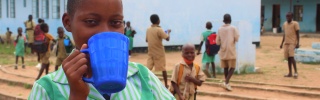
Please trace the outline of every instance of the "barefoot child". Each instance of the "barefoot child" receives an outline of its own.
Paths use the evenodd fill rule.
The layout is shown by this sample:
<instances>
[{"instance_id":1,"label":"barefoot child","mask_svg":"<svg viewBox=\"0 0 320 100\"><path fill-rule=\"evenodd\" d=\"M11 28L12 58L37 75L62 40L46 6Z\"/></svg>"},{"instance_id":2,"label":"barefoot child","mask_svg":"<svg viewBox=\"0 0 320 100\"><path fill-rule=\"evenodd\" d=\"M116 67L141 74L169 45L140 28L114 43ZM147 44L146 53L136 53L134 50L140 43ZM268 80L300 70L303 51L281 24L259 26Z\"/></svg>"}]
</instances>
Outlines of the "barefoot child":
<instances>
[{"instance_id":1,"label":"barefoot child","mask_svg":"<svg viewBox=\"0 0 320 100\"><path fill-rule=\"evenodd\" d=\"M68 0L67 7L67 13L63 14L62 22L66 30L72 33L75 43L76 49L62 62L62 66L55 72L49 74L34 83L33 88L29 97L30 100L34 100L41 96L41 100L49 99L62 100L84 100L88 99L103 100L151 100L175 100L171 93L167 90L156 76L143 65L131 62L128 67L127 83L125 89L117 93L107 94L102 94L97 91L98 87L94 87L91 83L87 83L82 80L82 77L91 77L92 73L88 58L86 58L86 54L79 51L88 48L87 43L89 38L100 32L115 32L124 33L123 17L123 8L121 0Z\"/></svg>"},{"instance_id":2,"label":"barefoot child","mask_svg":"<svg viewBox=\"0 0 320 100\"><path fill-rule=\"evenodd\" d=\"M41 63L42 63L41 68L37 77L36 80L38 80L41 76L44 70L46 71L46 74L48 74L50 64L49 60L50 54L50 46L49 46L52 41L55 41L52 35L48 33L49 31L49 26L45 23L44 23L40 25L41 30L43 31L46 39L44 40L46 40L45 43L47 46L45 49L47 49L45 53L40 53Z\"/></svg>"},{"instance_id":3,"label":"barefoot child","mask_svg":"<svg viewBox=\"0 0 320 100\"><path fill-rule=\"evenodd\" d=\"M64 35L64 31L63 27L58 27L57 31L58 33L58 39L56 40L57 42L57 46L56 57L57 55L55 70L57 71L59 66L61 65L63 61L71 52L73 48L73 45L69 37L69 35L68 37L65 33Z\"/></svg>"},{"instance_id":4,"label":"barefoot child","mask_svg":"<svg viewBox=\"0 0 320 100\"><path fill-rule=\"evenodd\" d=\"M206 77L205 77L204 73L200 70L200 66L199 66L193 62L195 58L195 46L192 44L185 44L182 48L182 56L184 60L178 64L177 64L173 70L173 72L171 80L171 84L172 84L170 88L171 91L174 91L175 97L178 100L194 100L196 89L197 86L201 86L203 82L204 82Z\"/></svg>"},{"instance_id":5,"label":"barefoot child","mask_svg":"<svg viewBox=\"0 0 320 100\"><path fill-rule=\"evenodd\" d=\"M20 26L17 31L18 31L18 33L17 37L15 41L16 43L15 49L16 61L15 69L18 69L18 58L21 57L22 63L22 68L25 68L24 61L24 53L25 45L24 45L26 40L25 39L25 38L22 34L22 29Z\"/></svg>"},{"instance_id":6,"label":"barefoot child","mask_svg":"<svg viewBox=\"0 0 320 100\"><path fill-rule=\"evenodd\" d=\"M237 30L234 26L230 25L232 20L231 19L231 15L229 14L225 14L224 16L224 20L222 21L226 24L220 27L218 31L218 35L216 41L218 45L220 45L219 55L221 60L220 62L221 66L221 68L224 68L225 83L223 84L225 89L229 90L230 92L232 89L230 85L229 86L229 81L231 78L234 72L236 65L236 49L235 45L239 38L239 34Z\"/></svg>"}]
</instances>

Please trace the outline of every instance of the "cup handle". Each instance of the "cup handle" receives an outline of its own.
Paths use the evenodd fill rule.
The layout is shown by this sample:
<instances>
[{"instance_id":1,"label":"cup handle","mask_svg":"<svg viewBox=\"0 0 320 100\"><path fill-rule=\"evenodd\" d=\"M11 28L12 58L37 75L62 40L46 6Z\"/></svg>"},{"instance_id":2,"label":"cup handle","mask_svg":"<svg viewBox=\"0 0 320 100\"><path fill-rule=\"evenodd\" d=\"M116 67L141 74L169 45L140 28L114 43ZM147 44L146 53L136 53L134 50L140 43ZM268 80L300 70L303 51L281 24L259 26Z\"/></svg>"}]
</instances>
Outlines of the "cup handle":
<instances>
[{"instance_id":1,"label":"cup handle","mask_svg":"<svg viewBox=\"0 0 320 100\"><path fill-rule=\"evenodd\" d=\"M82 77L82 80L87 83L95 83L93 81L93 77L90 78Z\"/></svg>"},{"instance_id":2,"label":"cup handle","mask_svg":"<svg viewBox=\"0 0 320 100\"><path fill-rule=\"evenodd\" d=\"M84 49L82 50L79 51L86 54L89 54L89 49Z\"/></svg>"},{"instance_id":3,"label":"cup handle","mask_svg":"<svg viewBox=\"0 0 320 100\"><path fill-rule=\"evenodd\" d=\"M90 78L82 77L82 80L88 83L93 83L93 77ZM89 54L89 49L84 49L82 50L79 51L86 54Z\"/></svg>"}]
</instances>

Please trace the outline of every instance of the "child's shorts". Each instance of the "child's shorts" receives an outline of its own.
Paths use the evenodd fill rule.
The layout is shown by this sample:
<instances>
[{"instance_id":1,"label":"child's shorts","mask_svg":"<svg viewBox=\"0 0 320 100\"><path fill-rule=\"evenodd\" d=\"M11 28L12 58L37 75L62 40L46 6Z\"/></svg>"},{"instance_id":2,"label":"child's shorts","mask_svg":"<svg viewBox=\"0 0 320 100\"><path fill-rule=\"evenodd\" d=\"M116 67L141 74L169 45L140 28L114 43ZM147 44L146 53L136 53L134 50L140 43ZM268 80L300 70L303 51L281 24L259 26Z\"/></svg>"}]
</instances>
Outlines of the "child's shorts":
<instances>
[{"instance_id":1,"label":"child's shorts","mask_svg":"<svg viewBox=\"0 0 320 100\"><path fill-rule=\"evenodd\" d=\"M47 53L40 53L41 63L44 64L49 64L49 62L50 52L45 52Z\"/></svg>"},{"instance_id":2,"label":"child's shorts","mask_svg":"<svg viewBox=\"0 0 320 100\"><path fill-rule=\"evenodd\" d=\"M221 63L221 68L235 68L236 66L236 59L231 59L233 60L221 60L220 65Z\"/></svg>"},{"instance_id":3,"label":"child's shorts","mask_svg":"<svg viewBox=\"0 0 320 100\"><path fill-rule=\"evenodd\" d=\"M294 57L295 53L295 45L293 44L285 44L284 47L284 55L285 59L289 58L290 57Z\"/></svg>"},{"instance_id":4,"label":"child's shorts","mask_svg":"<svg viewBox=\"0 0 320 100\"><path fill-rule=\"evenodd\" d=\"M154 56L148 55L147 66L149 70L152 70L154 66L155 67L155 71L166 71L165 64L166 66L166 63L165 56Z\"/></svg>"}]
</instances>

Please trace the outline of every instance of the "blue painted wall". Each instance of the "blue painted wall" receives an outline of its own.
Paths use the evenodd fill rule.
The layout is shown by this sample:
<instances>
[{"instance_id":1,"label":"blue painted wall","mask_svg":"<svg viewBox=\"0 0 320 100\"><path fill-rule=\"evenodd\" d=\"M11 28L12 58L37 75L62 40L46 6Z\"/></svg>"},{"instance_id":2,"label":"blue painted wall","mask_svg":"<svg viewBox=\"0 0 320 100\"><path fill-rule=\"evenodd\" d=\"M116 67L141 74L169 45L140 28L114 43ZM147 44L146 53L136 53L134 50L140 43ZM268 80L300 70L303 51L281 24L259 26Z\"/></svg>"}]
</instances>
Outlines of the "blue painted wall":
<instances>
[{"instance_id":1,"label":"blue painted wall","mask_svg":"<svg viewBox=\"0 0 320 100\"><path fill-rule=\"evenodd\" d=\"M296 1L298 0L292 0L292 13L293 11L293 6L296 5L303 5L303 21L300 21L300 31L303 32L316 32L316 14L317 4L320 4L320 0L299 0L299 2ZM281 9L280 12L281 21L280 25L281 27L286 20L286 13L290 11L290 0L261 0L262 4L261 5L265 6L265 18L267 19L264 23L265 30L268 31L272 31L272 17L273 5L276 4L280 4Z\"/></svg>"},{"instance_id":2,"label":"blue painted wall","mask_svg":"<svg viewBox=\"0 0 320 100\"><path fill-rule=\"evenodd\" d=\"M151 24L150 19L150 15L155 13L159 15L161 20L161 26L165 29L172 29L171 40L168 42L164 42L165 45L180 45L185 43L189 43L200 44L200 39L201 33L206 30L205 25L206 22L209 21L213 22L213 31L217 31L220 26L222 25L223 15L227 13L231 14L233 22L232 24L236 26L241 21L246 21L250 23L253 27L250 31L252 34L252 38L247 38L250 40L256 42L260 42L260 14L261 0L197 0L136 0L123 0L124 8L125 20L131 21L132 26L136 29L137 33L135 37L134 45L139 47L148 45L145 43L146 30Z\"/></svg>"},{"instance_id":3,"label":"blue painted wall","mask_svg":"<svg viewBox=\"0 0 320 100\"><path fill-rule=\"evenodd\" d=\"M150 19L150 15L156 13L160 16L161 22L161 26L165 29L172 29L171 40L168 42L164 42L164 45L180 45L190 42L188 43L200 44L200 39L201 33L206 30L205 25L206 22L209 21L213 22L213 31L217 31L219 27L223 24L222 22L224 14L229 13L232 15L233 25L237 26L239 22L244 21L250 23L251 30L249 31L253 37L245 38L254 42L260 42L260 14L261 0L203 0L199 1L191 0L123 0L125 20L127 21L131 21L132 26L137 30L137 35L135 36L134 47L146 47L145 36L146 29L151 25ZM16 0L16 18L7 18L6 9L6 0L2 0L2 16L0 19L0 34L4 34L6 31L6 27L10 27L10 28L15 34L18 27L24 27L23 22L27 20L28 15L32 13L32 0L27 0L27 5L25 8L23 5L23 0ZM44 20L49 24L50 28L50 33L56 36L57 34L57 27L62 26L61 19L52 19L52 0L48 0L50 1L49 8L49 18ZM60 14L62 16L64 9L64 0L60 0L60 5L61 9ZM41 10L41 1L40 3L40 12ZM35 18L34 21L38 21ZM68 32L67 34L71 36Z\"/></svg>"},{"instance_id":4,"label":"blue painted wall","mask_svg":"<svg viewBox=\"0 0 320 100\"><path fill-rule=\"evenodd\" d=\"M24 21L28 20L28 15L32 14L32 0L26 0L27 2L26 7L24 7L24 0L15 0L16 14L15 18L8 18L7 15L7 0L1 0L2 5L1 3L2 10L1 12L2 16L0 19L0 34L4 34L6 32L6 28L9 27L11 31L15 34L17 33L17 28L19 27L23 27L21 28L25 29ZM57 29L59 26L63 26L63 25L60 18L56 19L53 18L53 9L52 0L49 0L49 18L44 19L47 24L48 24L50 28L49 31L53 36L57 36ZM60 16L62 16L64 12L65 9L64 8L65 0L60 0ZM43 3L39 2L40 6L39 4L40 17L41 19L42 9L42 4ZM38 18L34 18L33 21L35 21L37 24ZM71 36L71 34L67 32L66 33ZM39 0L42 1L44 0Z\"/></svg>"}]
</instances>

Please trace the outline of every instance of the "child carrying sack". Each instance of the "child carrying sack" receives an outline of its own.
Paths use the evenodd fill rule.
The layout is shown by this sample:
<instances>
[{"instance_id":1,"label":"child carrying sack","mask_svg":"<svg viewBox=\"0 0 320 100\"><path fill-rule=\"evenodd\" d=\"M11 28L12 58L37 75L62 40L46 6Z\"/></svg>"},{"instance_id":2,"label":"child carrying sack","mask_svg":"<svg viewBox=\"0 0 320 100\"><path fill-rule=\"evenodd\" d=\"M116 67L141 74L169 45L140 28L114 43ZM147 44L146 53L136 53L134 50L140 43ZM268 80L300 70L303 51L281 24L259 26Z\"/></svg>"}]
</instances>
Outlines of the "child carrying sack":
<instances>
[{"instance_id":1,"label":"child carrying sack","mask_svg":"<svg viewBox=\"0 0 320 100\"><path fill-rule=\"evenodd\" d=\"M182 77L184 69L184 65L182 64L180 64L178 74L178 79L176 84L178 85L178 88L181 82ZM196 70L196 77L198 75L200 70L200 66L196 64L194 64L194 66ZM169 90L174 96L176 92L175 93L174 89L172 85L169 87ZM195 84L195 89L197 89L197 87Z\"/></svg>"},{"instance_id":2,"label":"child carrying sack","mask_svg":"<svg viewBox=\"0 0 320 100\"><path fill-rule=\"evenodd\" d=\"M220 46L216 44L216 36L217 38L216 32L214 32L208 36L206 42L205 46L206 48L205 52L206 52L208 56L213 56L217 54L220 48Z\"/></svg>"}]
</instances>

